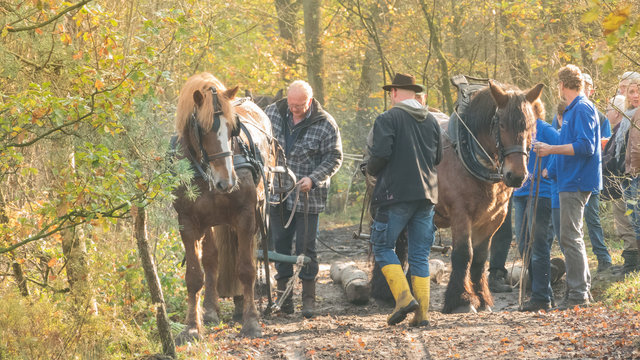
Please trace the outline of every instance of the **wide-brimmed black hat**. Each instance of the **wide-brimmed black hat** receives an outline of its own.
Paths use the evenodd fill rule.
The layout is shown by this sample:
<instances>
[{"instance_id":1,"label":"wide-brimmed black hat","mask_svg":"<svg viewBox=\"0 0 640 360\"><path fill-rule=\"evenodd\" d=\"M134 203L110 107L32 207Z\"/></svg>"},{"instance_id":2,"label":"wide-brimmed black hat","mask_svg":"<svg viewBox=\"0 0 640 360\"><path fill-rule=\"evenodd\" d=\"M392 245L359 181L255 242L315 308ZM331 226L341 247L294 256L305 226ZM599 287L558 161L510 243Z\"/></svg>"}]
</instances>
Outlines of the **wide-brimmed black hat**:
<instances>
[{"instance_id":1,"label":"wide-brimmed black hat","mask_svg":"<svg viewBox=\"0 0 640 360\"><path fill-rule=\"evenodd\" d=\"M408 74L396 73L396 74L391 84L382 86L385 91L389 91L393 88L405 89L414 91L417 93L425 91L422 85L416 84L414 76Z\"/></svg>"}]
</instances>

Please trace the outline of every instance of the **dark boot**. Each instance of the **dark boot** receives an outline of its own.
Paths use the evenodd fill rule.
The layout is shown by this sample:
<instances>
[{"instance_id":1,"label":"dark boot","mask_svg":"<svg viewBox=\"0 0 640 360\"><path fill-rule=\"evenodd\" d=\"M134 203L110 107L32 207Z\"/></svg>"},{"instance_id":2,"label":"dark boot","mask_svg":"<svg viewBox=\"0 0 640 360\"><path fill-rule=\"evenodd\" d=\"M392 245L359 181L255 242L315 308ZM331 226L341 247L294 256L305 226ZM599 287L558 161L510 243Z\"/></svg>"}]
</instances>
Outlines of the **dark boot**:
<instances>
[{"instance_id":1,"label":"dark boot","mask_svg":"<svg viewBox=\"0 0 640 360\"><path fill-rule=\"evenodd\" d=\"M302 311L302 315L306 318L312 318L315 314L315 292L316 284L315 280L303 280L302 285L302 304L303 302Z\"/></svg>"},{"instance_id":2,"label":"dark boot","mask_svg":"<svg viewBox=\"0 0 640 360\"><path fill-rule=\"evenodd\" d=\"M628 274L637 270L640 265L640 255L638 250L624 250L621 254L624 260L623 270L623 274Z\"/></svg>"},{"instance_id":3,"label":"dark boot","mask_svg":"<svg viewBox=\"0 0 640 360\"><path fill-rule=\"evenodd\" d=\"M286 298L282 304L280 309L282 313L290 314L294 314L294 308L292 298L292 291ZM277 282L278 297L282 296L287 287L288 279L278 279Z\"/></svg>"},{"instance_id":4,"label":"dark boot","mask_svg":"<svg viewBox=\"0 0 640 360\"><path fill-rule=\"evenodd\" d=\"M503 270L498 270L490 272L489 279L489 288L491 292L496 293L503 293L512 292L512 287L506 283L506 272Z\"/></svg>"}]
</instances>

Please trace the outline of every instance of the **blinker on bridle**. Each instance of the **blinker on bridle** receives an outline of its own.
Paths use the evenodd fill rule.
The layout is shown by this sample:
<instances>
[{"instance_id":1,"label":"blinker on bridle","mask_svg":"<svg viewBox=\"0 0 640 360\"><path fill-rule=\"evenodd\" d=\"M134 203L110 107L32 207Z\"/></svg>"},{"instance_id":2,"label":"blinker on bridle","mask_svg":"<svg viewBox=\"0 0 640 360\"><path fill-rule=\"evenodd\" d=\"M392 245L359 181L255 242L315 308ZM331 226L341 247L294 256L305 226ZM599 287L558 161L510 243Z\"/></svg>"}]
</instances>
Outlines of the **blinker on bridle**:
<instances>
[{"instance_id":1,"label":"blinker on bridle","mask_svg":"<svg viewBox=\"0 0 640 360\"><path fill-rule=\"evenodd\" d=\"M500 118L498 114L499 108L496 107L496 111L492 119L491 126L491 131L495 131L493 130L496 129L495 134L496 148L497 146L499 160L498 162L500 171L504 163L504 159L509 155L514 153L518 153L524 155L527 159L529 156L529 152L523 145L519 144L508 146L504 146L501 139L499 126L500 124Z\"/></svg>"}]
</instances>

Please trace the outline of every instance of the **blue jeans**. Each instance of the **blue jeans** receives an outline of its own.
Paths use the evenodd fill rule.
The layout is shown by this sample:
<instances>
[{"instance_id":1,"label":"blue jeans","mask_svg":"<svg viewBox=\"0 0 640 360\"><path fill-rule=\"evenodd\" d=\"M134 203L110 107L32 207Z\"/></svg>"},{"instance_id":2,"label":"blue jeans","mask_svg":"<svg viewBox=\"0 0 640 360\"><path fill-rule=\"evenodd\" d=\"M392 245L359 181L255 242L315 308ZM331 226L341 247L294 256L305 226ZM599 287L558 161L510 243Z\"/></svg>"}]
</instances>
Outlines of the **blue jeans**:
<instances>
[{"instance_id":1,"label":"blue jeans","mask_svg":"<svg viewBox=\"0 0 640 360\"><path fill-rule=\"evenodd\" d=\"M431 247L434 241L435 228L433 223L434 205L424 199L419 201L403 202L381 207L377 210L376 217L373 223L371 237L375 258L381 268L390 264L401 264L394 251L396 240L406 226L408 234L408 262L412 276L426 277L430 275L429 270L429 258Z\"/></svg>"},{"instance_id":2,"label":"blue jeans","mask_svg":"<svg viewBox=\"0 0 640 360\"><path fill-rule=\"evenodd\" d=\"M512 209L512 203L510 200L507 215L503 223L493 236L492 236L490 248L490 262L489 271L492 273L501 270L506 273L505 265L513 236L512 225L512 217L511 213Z\"/></svg>"},{"instance_id":3,"label":"blue jeans","mask_svg":"<svg viewBox=\"0 0 640 360\"><path fill-rule=\"evenodd\" d=\"M628 185L624 189L624 198L628 211L631 211L630 216L632 226L633 226L636 238L636 241L640 242L640 198L638 197L639 193L640 180L640 176L636 176L629 179Z\"/></svg>"},{"instance_id":4,"label":"blue jeans","mask_svg":"<svg viewBox=\"0 0 640 360\"><path fill-rule=\"evenodd\" d=\"M301 212L296 212L289 227L285 229L283 221L287 221L291 211L286 209L285 205L271 206L270 217L271 237L275 244L275 249L277 253L288 255L292 254L293 239L295 235L295 255L299 255L303 253L312 260L300 270L299 278L305 280L314 280L318 272L319 268L316 249L316 240L319 222L319 214L307 214L306 226L305 223L305 214ZM276 279L289 279L293 274L293 265L285 263L276 262L275 266L277 271Z\"/></svg>"},{"instance_id":5,"label":"blue jeans","mask_svg":"<svg viewBox=\"0 0 640 360\"><path fill-rule=\"evenodd\" d=\"M521 255L525 254L525 249L529 246L530 232L532 229L534 233L534 237L531 249L529 267L529 276L532 281L532 291L531 300L535 302L550 302L553 297L550 281L550 252L552 243L549 236L549 226L551 222L551 198L539 198L535 215L535 219L533 219L533 200L527 209L528 196L512 197L515 214L516 238L518 243L518 247Z\"/></svg>"},{"instance_id":6,"label":"blue jeans","mask_svg":"<svg viewBox=\"0 0 640 360\"><path fill-rule=\"evenodd\" d=\"M599 263L611 263L612 261L604 240L604 235L600 220L599 209L599 194L591 194L584 211L584 216L588 231L589 236L592 246L592 251L597 258Z\"/></svg>"}]
</instances>

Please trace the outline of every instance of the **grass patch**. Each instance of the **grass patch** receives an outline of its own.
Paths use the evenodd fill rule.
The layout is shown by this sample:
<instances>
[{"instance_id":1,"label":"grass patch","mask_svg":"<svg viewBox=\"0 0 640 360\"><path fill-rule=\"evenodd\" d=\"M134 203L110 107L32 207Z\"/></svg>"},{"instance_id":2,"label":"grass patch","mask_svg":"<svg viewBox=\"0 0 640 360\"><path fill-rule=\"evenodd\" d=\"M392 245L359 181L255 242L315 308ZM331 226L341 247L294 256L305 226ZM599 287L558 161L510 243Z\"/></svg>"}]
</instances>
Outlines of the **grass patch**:
<instances>
[{"instance_id":1,"label":"grass patch","mask_svg":"<svg viewBox=\"0 0 640 360\"><path fill-rule=\"evenodd\" d=\"M620 310L629 310L640 311L640 273L635 272L626 276L623 281L613 283L603 292L603 303L608 306Z\"/></svg>"}]
</instances>

